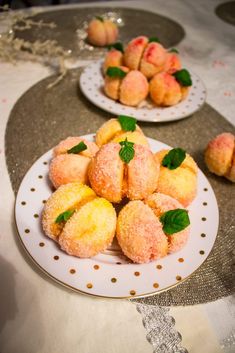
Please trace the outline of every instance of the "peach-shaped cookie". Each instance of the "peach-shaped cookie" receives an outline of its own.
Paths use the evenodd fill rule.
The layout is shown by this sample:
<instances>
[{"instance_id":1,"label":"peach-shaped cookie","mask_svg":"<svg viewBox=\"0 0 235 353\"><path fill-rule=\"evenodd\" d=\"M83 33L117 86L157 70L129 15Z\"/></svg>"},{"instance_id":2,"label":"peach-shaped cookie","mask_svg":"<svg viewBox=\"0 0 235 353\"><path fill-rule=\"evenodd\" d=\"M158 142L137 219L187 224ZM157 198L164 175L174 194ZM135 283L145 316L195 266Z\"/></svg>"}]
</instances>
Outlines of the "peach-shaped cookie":
<instances>
[{"instance_id":1,"label":"peach-shaped cookie","mask_svg":"<svg viewBox=\"0 0 235 353\"><path fill-rule=\"evenodd\" d=\"M175 199L172 197L159 193L154 193L146 198L144 201L153 211L155 215L159 218L166 212L171 210L180 209L184 209L183 205ZM189 226L184 229L171 235L167 236L168 244L168 253L172 253L178 251L183 248L187 241L189 236L190 228Z\"/></svg>"},{"instance_id":2,"label":"peach-shaped cookie","mask_svg":"<svg viewBox=\"0 0 235 353\"><path fill-rule=\"evenodd\" d=\"M235 138L233 133L224 133L220 134L208 143L205 153L205 161L208 168L211 172L219 176L224 176L235 183Z\"/></svg>"},{"instance_id":3,"label":"peach-shaped cookie","mask_svg":"<svg viewBox=\"0 0 235 353\"><path fill-rule=\"evenodd\" d=\"M110 142L117 142L124 141L127 137L128 141L133 142L137 144L142 144L148 146L148 142L142 131L138 125L136 123L136 127L134 131L124 131L118 119L114 119L110 119L106 122L97 130L95 139L96 143L99 147ZM130 117L125 117L128 118Z\"/></svg>"},{"instance_id":4,"label":"peach-shaped cookie","mask_svg":"<svg viewBox=\"0 0 235 353\"><path fill-rule=\"evenodd\" d=\"M155 154L155 158L159 161L160 165L160 172L159 176L158 181L157 191L164 194L171 196L177 200L185 207L189 205L193 201L196 196L197 192L197 177L198 169L196 163L190 155L186 154L186 156L182 163L175 169L170 169L162 165L162 162L165 156L168 154L169 150L161 150Z\"/></svg>"},{"instance_id":5,"label":"peach-shaped cookie","mask_svg":"<svg viewBox=\"0 0 235 353\"><path fill-rule=\"evenodd\" d=\"M115 43L118 37L118 28L116 24L109 20L104 20L104 25L106 33L106 45L109 45Z\"/></svg>"},{"instance_id":6,"label":"peach-shaped cookie","mask_svg":"<svg viewBox=\"0 0 235 353\"><path fill-rule=\"evenodd\" d=\"M137 70L139 67L141 58L145 48L148 43L148 38L144 36L140 36L136 38L135 38L129 42L125 50L124 55L124 64L132 70Z\"/></svg>"},{"instance_id":7,"label":"peach-shaped cookie","mask_svg":"<svg viewBox=\"0 0 235 353\"><path fill-rule=\"evenodd\" d=\"M164 72L157 74L151 79L149 87L150 94L151 98L156 105L161 106L171 106L176 104L180 102L182 98L182 94L180 85L173 76L165 72Z\"/></svg>"},{"instance_id":8,"label":"peach-shaped cookie","mask_svg":"<svg viewBox=\"0 0 235 353\"><path fill-rule=\"evenodd\" d=\"M44 231L47 236L57 241L65 222L55 222L58 216L66 211L71 210L75 210L79 208L81 204L83 204L96 196L93 190L87 186L80 183L70 183L65 185L60 186L50 197L47 201L44 207L42 215L42 226Z\"/></svg>"},{"instance_id":9,"label":"peach-shaped cookie","mask_svg":"<svg viewBox=\"0 0 235 353\"><path fill-rule=\"evenodd\" d=\"M136 106L140 103L147 97L149 90L149 86L148 82L146 78L140 71L134 70L128 73L123 79L120 86L120 94L119 98L120 102L128 106Z\"/></svg>"},{"instance_id":10,"label":"peach-shaped cookie","mask_svg":"<svg viewBox=\"0 0 235 353\"><path fill-rule=\"evenodd\" d=\"M103 73L105 74L108 67L119 67L123 65L123 53L120 51L115 49L111 49L111 50L107 52L102 68L103 68Z\"/></svg>"},{"instance_id":11,"label":"peach-shaped cookie","mask_svg":"<svg viewBox=\"0 0 235 353\"><path fill-rule=\"evenodd\" d=\"M58 145L54 147L53 152L53 156L55 157L62 154L67 154L68 150L77 145L81 142L83 142L85 143L87 148L79 153L79 155L80 155L91 158L92 157L95 155L99 148L98 147L95 143L86 139L82 137L73 136L69 136L71 137L67 137L64 141L63 139Z\"/></svg>"},{"instance_id":12,"label":"peach-shaped cookie","mask_svg":"<svg viewBox=\"0 0 235 353\"><path fill-rule=\"evenodd\" d=\"M100 252L103 251L111 244L115 234L116 226L116 213L111 203L102 198L95 198L89 201L80 207L65 224L59 238L59 243L62 249L70 255L77 256L83 258L88 258L96 255Z\"/></svg>"},{"instance_id":13,"label":"peach-shaped cookie","mask_svg":"<svg viewBox=\"0 0 235 353\"><path fill-rule=\"evenodd\" d=\"M151 78L152 77L156 74L162 71L163 71L166 59L166 51L162 45L158 43L154 42L150 42L147 46L143 54L140 65L140 70L147 78Z\"/></svg>"},{"instance_id":14,"label":"peach-shaped cookie","mask_svg":"<svg viewBox=\"0 0 235 353\"><path fill-rule=\"evenodd\" d=\"M118 100L119 98L119 92L122 79L120 76L111 76L107 75L107 71L106 73L104 85L104 91L106 95L110 98L114 100ZM125 73L126 73L130 70L126 67L122 66L116 68L122 69L120 70Z\"/></svg>"},{"instance_id":15,"label":"peach-shaped cookie","mask_svg":"<svg viewBox=\"0 0 235 353\"><path fill-rule=\"evenodd\" d=\"M111 21L103 19L99 18L101 19L93 19L89 24L87 30L87 38L89 42L93 45L98 46L103 46L114 43L117 39L118 35L118 29L116 25Z\"/></svg>"},{"instance_id":16,"label":"peach-shaped cookie","mask_svg":"<svg viewBox=\"0 0 235 353\"><path fill-rule=\"evenodd\" d=\"M231 168L227 174L225 176L227 179L233 182L235 182L235 153L234 153L232 162L231 167Z\"/></svg>"},{"instance_id":17,"label":"peach-shaped cookie","mask_svg":"<svg viewBox=\"0 0 235 353\"><path fill-rule=\"evenodd\" d=\"M139 263L146 263L166 255L168 250L168 244L167 239L162 229L162 224L151 209L141 201L130 201L120 212L118 216L116 233L118 242L124 254L134 262Z\"/></svg>"},{"instance_id":18,"label":"peach-shaped cookie","mask_svg":"<svg viewBox=\"0 0 235 353\"><path fill-rule=\"evenodd\" d=\"M164 71L170 74L172 74L181 69L182 67L179 55L177 53L171 52L173 53L169 52L166 54L166 58L164 66Z\"/></svg>"},{"instance_id":19,"label":"peach-shaped cookie","mask_svg":"<svg viewBox=\"0 0 235 353\"><path fill-rule=\"evenodd\" d=\"M113 138L111 142L121 143L119 142L124 141L127 139L130 142L132 142L139 145L149 146L148 140L142 132L142 131L137 130L132 132L130 131L124 132L117 135Z\"/></svg>"},{"instance_id":20,"label":"peach-shaped cookie","mask_svg":"<svg viewBox=\"0 0 235 353\"><path fill-rule=\"evenodd\" d=\"M90 158L85 157L81 155L69 154L62 154L52 159L50 163L49 170L49 178L55 188L58 188L59 186L73 182L80 182L84 184L88 184L88 177L87 172L90 161Z\"/></svg>"},{"instance_id":21,"label":"peach-shaped cookie","mask_svg":"<svg viewBox=\"0 0 235 353\"><path fill-rule=\"evenodd\" d=\"M127 192L126 196L132 200L142 199L146 197L145 195L150 195L156 190L159 173L159 163L155 159L150 149L146 146L134 144L135 155L133 159L127 165Z\"/></svg>"},{"instance_id":22,"label":"peach-shaped cookie","mask_svg":"<svg viewBox=\"0 0 235 353\"><path fill-rule=\"evenodd\" d=\"M86 139L78 137L69 137L62 141L54 148L53 153L54 157L51 162L49 168L49 178L56 189L61 185L66 184L72 182L80 182L86 184L88 181L88 166L90 162L91 157L95 155L98 150L98 148L94 142L87 141ZM84 143L86 149L82 150L79 154L75 153L69 153L73 147L82 143Z\"/></svg>"},{"instance_id":23,"label":"peach-shaped cookie","mask_svg":"<svg viewBox=\"0 0 235 353\"><path fill-rule=\"evenodd\" d=\"M103 146L92 160L89 169L89 178L92 188L98 195L103 197L112 202L119 202L126 196L131 199L143 199L156 190L159 170L159 163L155 160L151 151L146 146L140 145L134 145L134 158L127 163L122 160L119 153L121 148L120 144L114 143L109 143Z\"/></svg>"},{"instance_id":24,"label":"peach-shaped cookie","mask_svg":"<svg viewBox=\"0 0 235 353\"><path fill-rule=\"evenodd\" d=\"M118 155L120 148L119 144L110 143L102 146L99 151L96 155L92 160L88 172L89 180L93 189L98 195L103 197L112 202L120 202L123 196L122 185L123 178L124 172L124 164Z\"/></svg>"}]
</instances>

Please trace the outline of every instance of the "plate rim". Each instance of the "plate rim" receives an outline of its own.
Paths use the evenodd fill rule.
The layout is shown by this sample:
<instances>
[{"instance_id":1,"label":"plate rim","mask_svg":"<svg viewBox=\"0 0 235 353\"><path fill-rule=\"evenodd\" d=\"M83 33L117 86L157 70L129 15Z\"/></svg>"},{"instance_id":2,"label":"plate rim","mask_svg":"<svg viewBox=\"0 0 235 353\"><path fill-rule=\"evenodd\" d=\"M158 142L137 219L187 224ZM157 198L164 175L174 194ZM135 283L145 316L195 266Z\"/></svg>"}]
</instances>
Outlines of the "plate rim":
<instances>
[{"instance_id":1,"label":"plate rim","mask_svg":"<svg viewBox=\"0 0 235 353\"><path fill-rule=\"evenodd\" d=\"M198 168L208 182L216 202L216 207L218 222L216 235L212 246L210 250L207 255L199 266L192 272L188 276L184 277L179 281L173 284L162 289L147 293L123 296L109 296L103 295L86 292L82 290L72 286L55 277L44 268L36 261L27 248L24 243L19 230L16 218L16 213L17 203L19 195L19 191L22 183L28 173L37 161L43 156L53 150L53 148L44 153L35 160L33 164L29 167L23 176L16 195L14 203L14 222L17 233L18 238L23 248L27 255L36 266L38 268L48 277L53 280L57 283L75 292L79 293L93 297L99 298L114 299L138 299L160 294L169 290L181 284L187 280L197 271L198 271L208 258L212 251L214 247L218 233L219 228L220 224L219 209L217 199L211 184L208 179L205 175L200 168ZM156 142L160 142L171 148L173 148L165 143L152 138L146 136L148 140ZM87 134L81 135L81 137L90 138L94 137L94 133Z\"/></svg>"},{"instance_id":2,"label":"plate rim","mask_svg":"<svg viewBox=\"0 0 235 353\"><path fill-rule=\"evenodd\" d=\"M136 118L138 122L139 121L140 121L144 123L167 123L184 119L189 117L195 113L196 112L202 109L202 108L205 104L207 100L207 90L205 85L202 79L196 74L191 70L190 71L196 78L200 80L201 85L202 85L205 92L204 95L204 99L201 105L189 113L187 113L178 118L173 116L169 119L160 119L156 117L156 118L148 120L146 119L141 119L137 117L133 116L135 115L135 110L132 115L132 116ZM103 61L103 59L97 59L99 60L94 60L86 66L83 67L83 70L79 78L79 86L82 93L86 98L86 99L97 107L103 110L116 116L121 114L123 113L118 113L118 114L111 110L107 108L104 105L95 103L94 100L91 100L89 95L84 91L84 88L82 84L82 77L85 73L85 70L91 66L101 64ZM112 99L106 96L105 97L105 98L109 99L110 103L114 104L116 103L121 104L120 102L112 100ZM123 104L123 106L128 108L129 109L138 109L135 107L127 106ZM164 107L163 108L162 108L157 107L152 109L156 109L160 111L160 109L164 109ZM170 108L175 107L173 106L169 107L165 107L166 108ZM175 105L176 106L182 102L179 102L179 103Z\"/></svg>"}]
</instances>

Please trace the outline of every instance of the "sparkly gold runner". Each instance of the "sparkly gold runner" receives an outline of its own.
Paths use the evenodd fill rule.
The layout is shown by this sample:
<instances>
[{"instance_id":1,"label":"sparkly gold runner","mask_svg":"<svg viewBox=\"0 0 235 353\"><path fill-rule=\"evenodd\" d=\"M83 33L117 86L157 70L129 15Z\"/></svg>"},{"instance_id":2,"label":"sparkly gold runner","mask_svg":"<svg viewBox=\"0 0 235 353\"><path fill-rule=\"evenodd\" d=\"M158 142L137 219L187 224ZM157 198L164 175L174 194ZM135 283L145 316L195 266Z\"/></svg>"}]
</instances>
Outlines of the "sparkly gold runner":
<instances>
[{"instance_id":1,"label":"sparkly gold runner","mask_svg":"<svg viewBox=\"0 0 235 353\"><path fill-rule=\"evenodd\" d=\"M80 38L78 30L81 30L84 26L84 24L95 16L101 16L104 14L114 13L114 17L121 19L123 26L119 27L120 38L125 44L136 36L145 35L149 37L158 37L161 43L166 47L171 47L175 46L184 38L185 34L183 27L175 21L161 15L142 10L117 7L104 7L100 8L78 8L53 11L37 14L32 18L36 21L42 20L47 23L56 23L56 28L52 30L45 27L43 29L37 28L16 32L16 36L25 40L34 41L38 40L42 41L49 40L56 40L64 49L72 51L72 56L78 59L96 59L101 58L106 51L106 48L96 48L93 50L80 50L79 40Z\"/></svg>"},{"instance_id":2,"label":"sparkly gold runner","mask_svg":"<svg viewBox=\"0 0 235 353\"><path fill-rule=\"evenodd\" d=\"M220 224L218 236L214 247L206 262L187 280L173 289L161 294L138 300L145 303L163 305L189 305L211 301L232 294L234 286L232 265L234 256L235 238L234 202L235 198L235 185L223 178L217 177L208 172L203 160L203 151L208 141L214 136L225 131L235 132L233 126L217 112L206 103L201 110L186 119L169 123L139 123L146 135L175 147L182 147L193 156L201 169L206 175L213 187L219 205L220 215ZM96 131L99 126L112 116L96 107L85 99L79 89L78 82L81 69L70 71L61 83L49 90L46 89L47 85L55 79L50 77L38 83L27 91L18 101L14 107L9 118L5 139L7 164L13 189L16 194L24 174L32 164L40 156L60 141L68 136L88 134Z\"/></svg>"}]
</instances>

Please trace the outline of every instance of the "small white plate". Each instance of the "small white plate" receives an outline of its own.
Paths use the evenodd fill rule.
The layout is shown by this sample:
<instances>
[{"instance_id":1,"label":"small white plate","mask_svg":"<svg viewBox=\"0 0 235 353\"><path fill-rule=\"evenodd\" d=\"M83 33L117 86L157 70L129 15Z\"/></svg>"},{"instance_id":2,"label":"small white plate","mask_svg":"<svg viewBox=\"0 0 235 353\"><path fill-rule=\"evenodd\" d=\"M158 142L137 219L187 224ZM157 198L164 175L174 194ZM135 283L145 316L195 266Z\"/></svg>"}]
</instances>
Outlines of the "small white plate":
<instances>
[{"instance_id":1,"label":"small white plate","mask_svg":"<svg viewBox=\"0 0 235 353\"><path fill-rule=\"evenodd\" d=\"M60 249L56 243L43 234L40 219L44 203L53 192L48 177L48 165L52 155L52 151L48 151L34 163L25 176L20 186L16 200L15 211L16 224L20 238L25 249L35 263L54 280L77 291L96 296L116 298L141 297L151 295L171 288L186 279L198 269L208 256L213 246L217 234L219 218L217 202L212 188L203 173L199 169L198 182L198 193L196 198L189 208L189 214L191 222L191 230L189 239L185 247L180 251L148 264L133 264L124 256L116 242L106 251L88 259L82 259L68 255ZM170 146L149 138L151 150L155 152ZM93 135L86 135L87 139L92 140Z\"/></svg>"},{"instance_id":2,"label":"small white plate","mask_svg":"<svg viewBox=\"0 0 235 353\"><path fill-rule=\"evenodd\" d=\"M80 77L80 86L81 90L88 100L89 100L97 106L115 115L126 115L134 117L139 121L154 122L165 122L183 119L191 115L201 108L206 99L206 89L200 78L195 74L191 72L191 74L193 85L190 89L189 93L185 100L174 106L170 107L157 107L152 103L150 103L150 99L146 103L148 107L128 107L107 97L103 91L104 81L101 69L102 62L100 59L86 67Z\"/></svg>"}]
</instances>

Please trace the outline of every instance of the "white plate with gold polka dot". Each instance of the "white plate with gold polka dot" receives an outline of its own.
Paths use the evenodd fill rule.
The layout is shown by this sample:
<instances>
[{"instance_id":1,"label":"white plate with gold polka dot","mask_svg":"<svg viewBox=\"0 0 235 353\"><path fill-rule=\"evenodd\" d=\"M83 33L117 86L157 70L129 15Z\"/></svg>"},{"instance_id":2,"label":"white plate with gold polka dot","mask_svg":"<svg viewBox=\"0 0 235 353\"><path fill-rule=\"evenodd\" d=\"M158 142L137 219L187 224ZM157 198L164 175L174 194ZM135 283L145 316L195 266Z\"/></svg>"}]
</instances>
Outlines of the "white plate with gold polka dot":
<instances>
[{"instance_id":1,"label":"white plate with gold polka dot","mask_svg":"<svg viewBox=\"0 0 235 353\"><path fill-rule=\"evenodd\" d=\"M156 107L150 98L143 102L137 107L132 107L124 105L107 97L104 92L104 79L101 68L102 66L102 60L93 63L86 67L80 77L80 86L81 90L88 100L97 106L115 115L125 115L135 117L138 121L155 122L165 122L183 119L191 115L200 109L205 102L206 98L206 89L201 79L195 74L190 71L193 84L188 95L183 101L172 107Z\"/></svg>"},{"instance_id":2,"label":"white plate with gold polka dot","mask_svg":"<svg viewBox=\"0 0 235 353\"><path fill-rule=\"evenodd\" d=\"M178 252L147 264L134 264L124 256L115 240L110 248L94 257L87 259L82 259L68 255L60 249L57 243L45 236L41 227L41 215L45 201L49 198L53 191L48 178L48 165L52 155L52 150L42 156L34 163L25 176L21 184L16 198L15 213L16 224L21 241L25 249L35 263L47 274L56 281L76 291L96 296L115 298L142 297L165 291L185 280L200 267L211 251L217 234L219 218L217 202L212 188L203 173L199 169L198 182L198 195L189 208L189 215L191 223L191 230L189 239L185 247ZM170 147L160 142L148 139L153 152ZM87 139L92 140L93 135L85 135Z\"/></svg>"}]
</instances>

